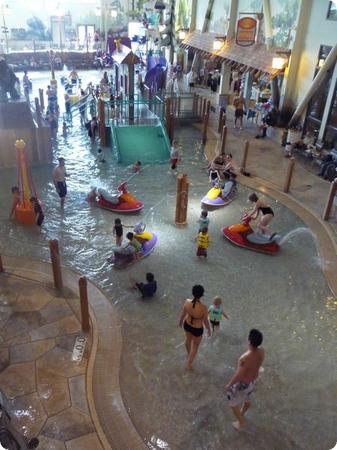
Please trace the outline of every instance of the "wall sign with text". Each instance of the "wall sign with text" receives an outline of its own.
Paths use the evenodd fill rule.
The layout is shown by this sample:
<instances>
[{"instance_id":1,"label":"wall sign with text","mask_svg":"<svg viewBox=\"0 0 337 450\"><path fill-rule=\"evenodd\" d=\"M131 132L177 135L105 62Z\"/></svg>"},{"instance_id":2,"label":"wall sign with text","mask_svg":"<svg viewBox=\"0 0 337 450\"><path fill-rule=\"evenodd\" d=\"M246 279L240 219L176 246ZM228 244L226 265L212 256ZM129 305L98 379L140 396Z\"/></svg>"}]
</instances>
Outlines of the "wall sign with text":
<instances>
[{"instance_id":1,"label":"wall sign with text","mask_svg":"<svg viewBox=\"0 0 337 450\"><path fill-rule=\"evenodd\" d=\"M257 20L251 17L244 17L239 19L237 23L236 43L241 46L250 46L254 44L256 40L257 28Z\"/></svg>"}]
</instances>

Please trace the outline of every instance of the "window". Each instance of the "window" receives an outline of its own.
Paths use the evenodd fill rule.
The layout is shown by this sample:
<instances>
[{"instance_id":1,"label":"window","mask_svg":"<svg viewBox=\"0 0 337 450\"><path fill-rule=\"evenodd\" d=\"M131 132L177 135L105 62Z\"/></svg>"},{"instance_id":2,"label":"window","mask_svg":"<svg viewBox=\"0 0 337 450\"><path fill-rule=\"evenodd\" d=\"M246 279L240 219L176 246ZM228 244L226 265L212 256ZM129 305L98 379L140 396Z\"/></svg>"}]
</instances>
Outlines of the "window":
<instances>
[{"instance_id":1,"label":"window","mask_svg":"<svg viewBox=\"0 0 337 450\"><path fill-rule=\"evenodd\" d=\"M329 0L329 5L328 9L327 18L329 20L333 20L337 21L337 0L331 0L330 2Z\"/></svg>"}]
</instances>

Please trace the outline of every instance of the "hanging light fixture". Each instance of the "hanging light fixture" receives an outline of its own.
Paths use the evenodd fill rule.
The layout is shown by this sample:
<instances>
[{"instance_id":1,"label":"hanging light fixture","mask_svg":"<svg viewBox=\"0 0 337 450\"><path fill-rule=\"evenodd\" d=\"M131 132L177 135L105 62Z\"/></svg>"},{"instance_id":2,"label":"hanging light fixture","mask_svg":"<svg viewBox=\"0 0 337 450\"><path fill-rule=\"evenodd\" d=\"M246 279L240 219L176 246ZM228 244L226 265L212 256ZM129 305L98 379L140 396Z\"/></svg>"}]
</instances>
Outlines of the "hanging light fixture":
<instances>
[{"instance_id":1,"label":"hanging light fixture","mask_svg":"<svg viewBox=\"0 0 337 450\"><path fill-rule=\"evenodd\" d=\"M161 0L158 0L155 2L154 9L160 10L164 10L166 7L165 3Z\"/></svg>"},{"instance_id":2,"label":"hanging light fixture","mask_svg":"<svg viewBox=\"0 0 337 450\"><path fill-rule=\"evenodd\" d=\"M224 44L226 38L224 37L216 37L213 42L213 50L215 51L219 51L222 47Z\"/></svg>"}]
</instances>

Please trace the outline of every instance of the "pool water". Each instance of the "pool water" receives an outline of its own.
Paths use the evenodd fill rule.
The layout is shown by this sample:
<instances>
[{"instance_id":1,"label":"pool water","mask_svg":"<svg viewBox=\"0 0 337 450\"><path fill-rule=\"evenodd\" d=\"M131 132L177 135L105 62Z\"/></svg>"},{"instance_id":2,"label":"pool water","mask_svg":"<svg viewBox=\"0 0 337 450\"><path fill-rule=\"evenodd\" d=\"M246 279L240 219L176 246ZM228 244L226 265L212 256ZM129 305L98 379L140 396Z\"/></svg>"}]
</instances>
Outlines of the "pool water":
<instances>
[{"instance_id":1,"label":"pool water","mask_svg":"<svg viewBox=\"0 0 337 450\"><path fill-rule=\"evenodd\" d=\"M109 149L105 149L107 163L96 163L97 144L91 145L86 133L75 120L67 138L60 138L54 156L65 156L69 178L65 210L63 215L51 179L52 165L34 167L32 174L45 209L45 221L41 235L34 227L24 227L8 219L11 201L9 188L17 182L15 169L0 171L0 244L2 253L48 260L48 239L59 239L63 264L82 272L104 289L123 321L123 349L120 381L124 400L131 418L150 449L192 450L249 449L329 449L337 441L336 382L337 357L336 340L337 320L335 306L321 269L323 263L318 256L314 237L305 231L295 234L275 257L236 248L224 239L220 231L223 226L238 222L250 191L240 185L236 200L225 208L209 213L211 244L207 261L197 259L195 240L201 199L208 189L207 176L202 168L205 162L198 132L190 128L181 128L177 133L183 159L177 171L187 173L190 181L189 195L188 226L182 229L174 226L176 179L168 164L146 165L140 174L133 176L127 167L119 165ZM146 204L139 216L122 216L123 223L131 225L142 219L158 237L158 245L149 257L124 270L115 271L106 261L113 243L112 228L117 215L90 205L84 199L92 184L113 190L122 179L129 179L129 190ZM231 426L232 418L224 393L224 387L233 373L238 358L246 349L248 332L251 327L258 327L265 335L266 358L252 407L247 416L249 424L245 432L238 433ZM205 286L205 303L209 305L216 294L223 297L223 308L231 319L222 322L220 331L210 338L204 337L192 374L184 371L185 362L184 335L177 322L185 298L190 296L192 286L199 283ZM276 215L272 227L283 235L294 229L306 227L301 220L281 204L269 199ZM152 300L142 300L130 287L135 280L143 280L147 271L153 271L158 282L158 292Z\"/></svg>"}]
</instances>

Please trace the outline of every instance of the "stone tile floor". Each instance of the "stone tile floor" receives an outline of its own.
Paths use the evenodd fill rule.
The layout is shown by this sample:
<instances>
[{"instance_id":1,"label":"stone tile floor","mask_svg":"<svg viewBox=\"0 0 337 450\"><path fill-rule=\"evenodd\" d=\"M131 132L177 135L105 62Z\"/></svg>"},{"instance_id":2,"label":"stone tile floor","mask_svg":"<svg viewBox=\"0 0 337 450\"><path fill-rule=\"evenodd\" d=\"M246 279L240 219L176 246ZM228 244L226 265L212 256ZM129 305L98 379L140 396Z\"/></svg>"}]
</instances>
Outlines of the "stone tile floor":
<instances>
[{"instance_id":1,"label":"stone tile floor","mask_svg":"<svg viewBox=\"0 0 337 450\"><path fill-rule=\"evenodd\" d=\"M70 293L62 297L48 285L22 277L18 274L1 274L0 311L0 385L5 406L11 416L14 427L28 438L36 436L40 441L39 450L71 450L102 449L89 413L86 395L86 371L92 336L87 336L86 348L82 361L78 362L72 360L72 353L76 337L82 335L78 314L79 299Z\"/></svg>"}]
</instances>

